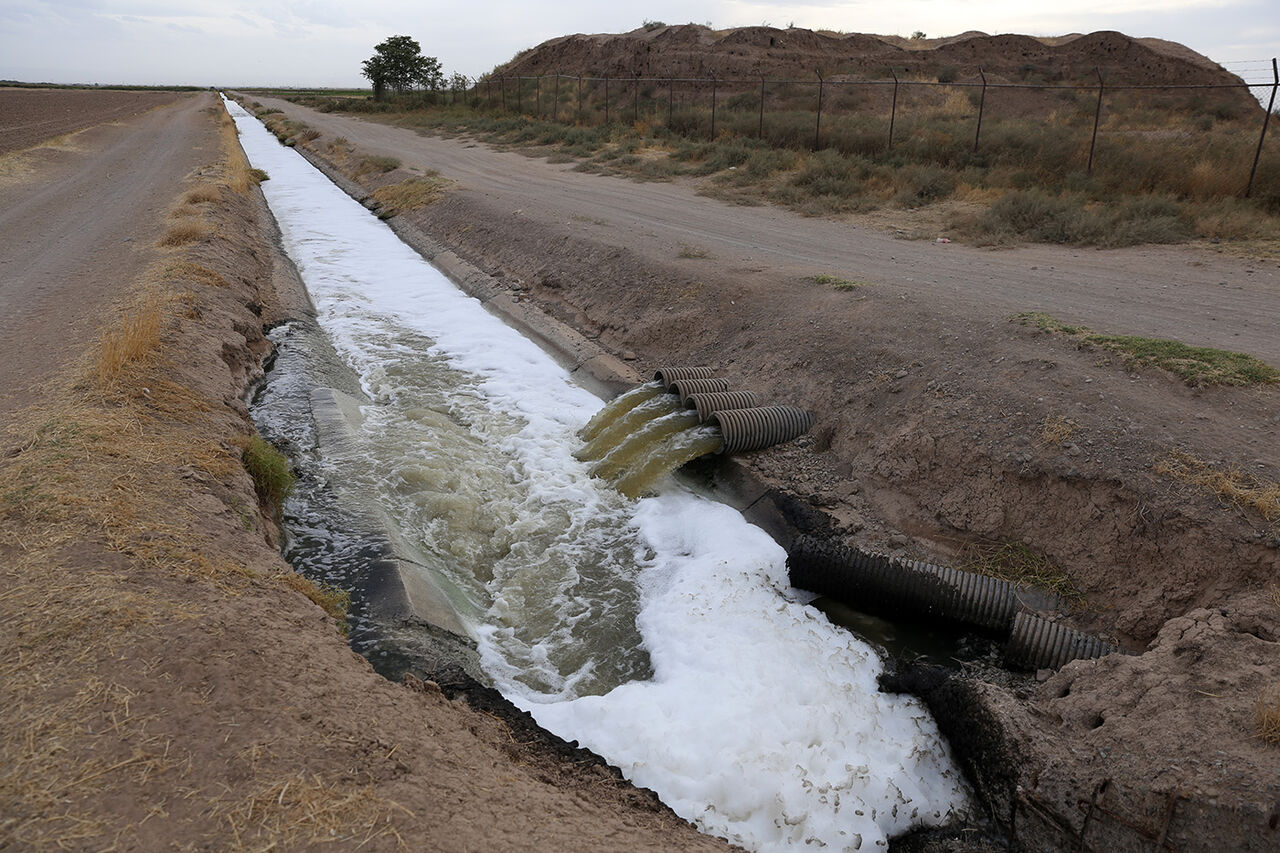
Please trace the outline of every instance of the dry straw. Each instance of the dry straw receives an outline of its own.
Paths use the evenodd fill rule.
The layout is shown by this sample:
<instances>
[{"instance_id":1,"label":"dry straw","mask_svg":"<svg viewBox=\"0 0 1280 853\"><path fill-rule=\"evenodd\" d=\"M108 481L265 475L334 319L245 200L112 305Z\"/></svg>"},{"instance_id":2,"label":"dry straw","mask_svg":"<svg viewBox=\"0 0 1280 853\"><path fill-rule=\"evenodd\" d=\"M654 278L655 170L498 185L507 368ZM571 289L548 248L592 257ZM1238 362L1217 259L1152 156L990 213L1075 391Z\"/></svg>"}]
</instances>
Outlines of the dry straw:
<instances>
[{"instance_id":1,"label":"dry straw","mask_svg":"<svg viewBox=\"0 0 1280 853\"><path fill-rule=\"evenodd\" d=\"M1242 472L1237 468L1219 469L1191 454L1174 451L1153 466L1156 473L1197 486L1203 491L1242 508L1258 511L1267 522L1280 522L1280 485Z\"/></svg>"}]
</instances>

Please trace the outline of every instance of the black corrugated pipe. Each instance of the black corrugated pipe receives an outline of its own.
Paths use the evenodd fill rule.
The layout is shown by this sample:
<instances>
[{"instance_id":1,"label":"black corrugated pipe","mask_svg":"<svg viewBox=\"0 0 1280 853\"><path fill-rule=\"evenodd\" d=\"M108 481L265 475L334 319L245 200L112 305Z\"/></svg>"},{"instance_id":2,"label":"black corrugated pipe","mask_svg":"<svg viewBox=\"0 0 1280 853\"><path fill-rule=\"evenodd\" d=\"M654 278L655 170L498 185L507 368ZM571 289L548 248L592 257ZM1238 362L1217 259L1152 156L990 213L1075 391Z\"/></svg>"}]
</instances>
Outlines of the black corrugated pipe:
<instances>
[{"instance_id":1,"label":"black corrugated pipe","mask_svg":"<svg viewBox=\"0 0 1280 853\"><path fill-rule=\"evenodd\" d=\"M729 388L727 380L720 378L699 378L695 379L676 379L667 389L675 394L684 404L690 395L698 393L727 392Z\"/></svg>"},{"instance_id":2,"label":"black corrugated pipe","mask_svg":"<svg viewBox=\"0 0 1280 853\"><path fill-rule=\"evenodd\" d=\"M1036 616L1033 611L1061 611L1063 602L1052 593L957 569L881 556L803 535L794 541L787 562L791 585L833 598L864 612L899 618L905 615L935 616L1010 637L1006 657L1011 664L1033 668L1057 667L1078 657L1095 657L1119 650L1109 643Z\"/></svg>"},{"instance_id":3,"label":"black corrugated pipe","mask_svg":"<svg viewBox=\"0 0 1280 853\"><path fill-rule=\"evenodd\" d=\"M725 410L757 407L759 403L757 395L750 391L726 391L718 392L691 393L684 399L685 407L689 409L696 409L700 420L705 422L712 413Z\"/></svg>"},{"instance_id":4,"label":"black corrugated pipe","mask_svg":"<svg viewBox=\"0 0 1280 853\"><path fill-rule=\"evenodd\" d=\"M664 387L669 388L677 379L704 379L713 377L714 369L707 367L663 367L655 371L654 379L661 383Z\"/></svg>"},{"instance_id":5,"label":"black corrugated pipe","mask_svg":"<svg viewBox=\"0 0 1280 853\"><path fill-rule=\"evenodd\" d=\"M1008 667L1030 670L1045 669L1056 669L1073 660L1082 659L1095 659L1121 650L1117 646L1098 637L1081 632L1059 622L1052 622L1034 614L1020 612L1015 619L1011 635L1005 650L1005 662Z\"/></svg>"},{"instance_id":6,"label":"black corrugated pipe","mask_svg":"<svg viewBox=\"0 0 1280 853\"><path fill-rule=\"evenodd\" d=\"M772 405L768 406L720 411L711 414L707 422L720 428L725 440L719 453L730 453L760 449L797 438L807 432L814 425L814 417L811 413L797 407Z\"/></svg>"}]
</instances>

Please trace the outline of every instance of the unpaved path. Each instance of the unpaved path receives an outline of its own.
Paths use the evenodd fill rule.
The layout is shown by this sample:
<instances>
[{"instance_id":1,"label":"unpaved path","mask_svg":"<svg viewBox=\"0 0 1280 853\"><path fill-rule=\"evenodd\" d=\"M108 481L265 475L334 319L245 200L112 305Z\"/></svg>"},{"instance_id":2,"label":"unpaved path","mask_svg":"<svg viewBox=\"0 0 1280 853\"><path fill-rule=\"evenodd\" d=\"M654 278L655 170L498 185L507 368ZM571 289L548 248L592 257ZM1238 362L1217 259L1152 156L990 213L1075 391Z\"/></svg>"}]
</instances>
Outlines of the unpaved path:
<instances>
[{"instance_id":1,"label":"unpaved path","mask_svg":"<svg viewBox=\"0 0 1280 853\"><path fill-rule=\"evenodd\" d=\"M45 379L70 356L81 351L94 330L102 308L119 295L122 285L133 280L153 256L152 244L162 228L161 216L184 177L209 157L206 117L199 112L211 104L207 97L185 96L174 104L113 125L96 127L78 135L69 147L34 151L0 178L0 344L0 414L33 401Z\"/></svg>"},{"instance_id":2,"label":"unpaved path","mask_svg":"<svg viewBox=\"0 0 1280 853\"><path fill-rule=\"evenodd\" d=\"M557 164L464 141L424 136L413 131L339 114L326 114L276 99L260 98L262 105L278 108L328 134L344 136L365 153L397 157L409 168L433 168L459 184L457 192L477 194L534 221L575 225L585 236L654 257L675 258L684 246L709 252L719 264L781 278L825 273L874 284L887 293L926 303L936 310L995 320L1019 311L1040 310L1101 331L1172 338L1189 344L1243 351L1280 365L1280 260L1242 260L1201 247L1148 247L1102 250L1036 246L1000 251L900 239L892 233L846 221L803 218L777 208L734 206L696 195L697 182L643 183L573 171L573 164Z\"/></svg>"}]
</instances>

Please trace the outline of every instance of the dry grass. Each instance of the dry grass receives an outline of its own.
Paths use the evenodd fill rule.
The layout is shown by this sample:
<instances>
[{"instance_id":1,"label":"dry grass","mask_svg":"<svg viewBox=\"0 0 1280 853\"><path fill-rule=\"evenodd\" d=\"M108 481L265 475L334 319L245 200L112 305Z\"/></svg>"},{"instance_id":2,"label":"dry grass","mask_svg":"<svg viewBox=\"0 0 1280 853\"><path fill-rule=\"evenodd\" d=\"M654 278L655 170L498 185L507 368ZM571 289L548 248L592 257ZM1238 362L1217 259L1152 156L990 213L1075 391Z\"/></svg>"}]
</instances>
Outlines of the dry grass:
<instances>
[{"instance_id":1,"label":"dry grass","mask_svg":"<svg viewBox=\"0 0 1280 853\"><path fill-rule=\"evenodd\" d=\"M981 544L976 543L967 547L962 554L958 568L979 574L1004 580L1014 584L1033 586L1050 591L1078 605L1083 603L1084 597L1064 570L1047 558L1021 543Z\"/></svg>"},{"instance_id":2,"label":"dry grass","mask_svg":"<svg viewBox=\"0 0 1280 853\"><path fill-rule=\"evenodd\" d=\"M191 283L198 283L213 287L224 288L230 286L225 278L219 274L205 266L185 259L168 261L160 269L160 274L164 280Z\"/></svg>"},{"instance_id":3,"label":"dry grass","mask_svg":"<svg viewBox=\"0 0 1280 853\"><path fill-rule=\"evenodd\" d=\"M310 579L295 572L288 572L279 576L286 586L300 592L323 610L345 628L345 622L351 599L348 591L323 583L318 584Z\"/></svg>"},{"instance_id":4,"label":"dry grass","mask_svg":"<svg viewBox=\"0 0 1280 853\"><path fill-rule=\"evenodd\" d=\"M380 797L367 788L344 782L326 783L314 775L299 774L293 777L259 784L247 795L237 799L225 798L215 804L212 816L222 819L235 839L227 849L242 850L296 849L304 845L333 843L349 849L356 849L381 836L391 835L404 847L404 842L390 822L395 813L413 815L394 801Z\"/></svg>"},{"instance_id":5,"label":"dry grass","mask_svg":"<svg viewBox=\"0 0 1280 853\"><path fill-rule=\"evenodd\" d=\"M1045 444L1060 445L1069 440L1076 434L1077 423L1059 415L1052 415L1045 418L1040 437Z\"/></svg>"},{"instance_id":6,"label":"dry grass","mask_svg":"<svg viewBox=\"0 0 1280 853\"><path fill-rule=\"evenodd\" d=\"M221 201L221 192L218 186L206 183L193 188L183 195L182 200L185 205L196 205L204 203L216 203Z\"/></svg>"},{"instance_id":7,"label":"dry grass","mask_svg":"<svg viewBox=\"0 0 1280 853\"><path fill-rule=\"evenodd\" d=\"M219 120L219 132L220 146L223 156L223 164L227 185L236 193L244 194L259 183L253 177L249 163L238 141L238 136L234 121L224 109Z\"/></svg>"},{"instance_id":8,"label":"dry grass","mask_svg":"<svg viewBox=\"0 0 1280 853\"><path fill-rule=\"evenodd\" d=\"M182 247L205 240L212 234L212 230L205 222L188 220L179 222L169 226L157 242L158 246L170 248Z\"/></svg>"},{"instance_id":9,"label":"dry grass","mask_svg":"<svg viewBox=\"0 0 1280 853\"><path fill-rule=\"evenodd\" d=\"M1274 523L1280 520L1280 484L1245 473L1234 467L1222 470L1191 454L1174 451L1153 466L1156 473L1195 486L1204 492L1243 509L1258 512L1266 521Z\"/></svg>"},{"instance_id":10,"label":"dry grass","mask_svg":"<svg viewBox=\"0 0 1280 853\"><path fill-rule=\"evenodd\" d=\"M1257 737L1268 745L1280 747L1280 682L1264 690L1260 696L1255 706L1255 720Z\"/></svg>"},{"instance_id":11,"label":"dry grass","mask_svg":"<svg viewBox=\"0 0 1280 853\"><path fill-rule=\"evenodd\" d=\"M130 366L145 364L158 353L166 321L167 298L154 289L140 294L116 322L104 327L100 333L99 350L93 369L93 378L99 387L112 387Z\"/></svg>"},{"instance_id":12,"label":"dry grass","mask_svg":"<svg viewBox=\"0 0 1280 853\"><path fill-rule=\"evenodd\" d=\"M440 199L451 185L450 181L433 172L425 176L410 178L404 181L377 188L372 193L373 198L377 200L383 209L383 216L390 216L424 207Z\"/></svg>"}]
</instances>

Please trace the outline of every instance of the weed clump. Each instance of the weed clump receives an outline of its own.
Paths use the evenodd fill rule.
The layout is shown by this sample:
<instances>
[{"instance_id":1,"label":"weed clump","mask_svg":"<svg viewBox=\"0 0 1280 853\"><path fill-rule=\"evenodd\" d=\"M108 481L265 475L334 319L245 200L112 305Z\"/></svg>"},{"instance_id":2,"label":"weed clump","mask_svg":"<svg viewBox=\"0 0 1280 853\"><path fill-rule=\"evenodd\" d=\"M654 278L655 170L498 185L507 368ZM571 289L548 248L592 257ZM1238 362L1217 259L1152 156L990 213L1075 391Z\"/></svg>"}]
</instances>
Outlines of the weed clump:
<instances>
[{"instance_id":1,"label":"weed clump","mask_svg":"<svg viewBox=\"0 0 1280 853\"><path fill-rule=\"evenodd\" d=\"M147 361L159 350L165 321L164 310L165 300L156 292L150 291L136 301L131 310L122 316L119 322L105 327L100 335L99 350L93 368L93 376L99 388L107 388L114 384L129 366Z\"/></svg>"},{"instance_id":2,"label":"weed clump","mask_svg":"<svg viewBox=\"0 0 1280 853\"><path fill-rule=\"evenodd\" d=\"M273 446L260 436L254 435L238 442L242 452L242 464L254 483L256 493L264 505L277 511L293 488L295 481L288 459Z\"/></svg>"},{"instance_id":3,"label":"weed clump","mask_svg":"<svg viewBox=\"0 0 1280 853\"><path fill-rule=\"evenodd\" d=\"M392 171L401 166L401 162L398 158L383 156L366 156L363 159L357 172L361 174L369 172L373 172L386 173Z\"/></svg>"},{"instance_id":4,"label":"weed clump","mask_svg":"<svg viewBox=\"0 0 1280 853\"><path fill-rule=\"evenodd\" d=\"M865 283L846 279L829 274L820 274L813 277L813 281L819 285L829 286L838 291L845 292L853 291L865 285Z\"/></svg>"},{"instance_id":5,"label":"weed clump","mask_svg":"<svg viewBox=\"0 0 1280 853\"><path fill-rule=\"evenodd\" d=\"M387 217L421 208L433 203L442 197L451 182L434 172L425 176L410 178L400 182L375 189L371 195L382 207L382 216Z\"/></svg>"},{"instance_id":6,"label":"weed clump","mask_svg":"<svg viewBox=\"0 0 1280 853\"><path fill-rule=\"evenodd\" d=\"M164 233L158 241L158 245L164 247L181 247L202 241L211 234L211 229L205 223L197 221L185 221L170 226Z\"/></svg>"}]
</instances>

